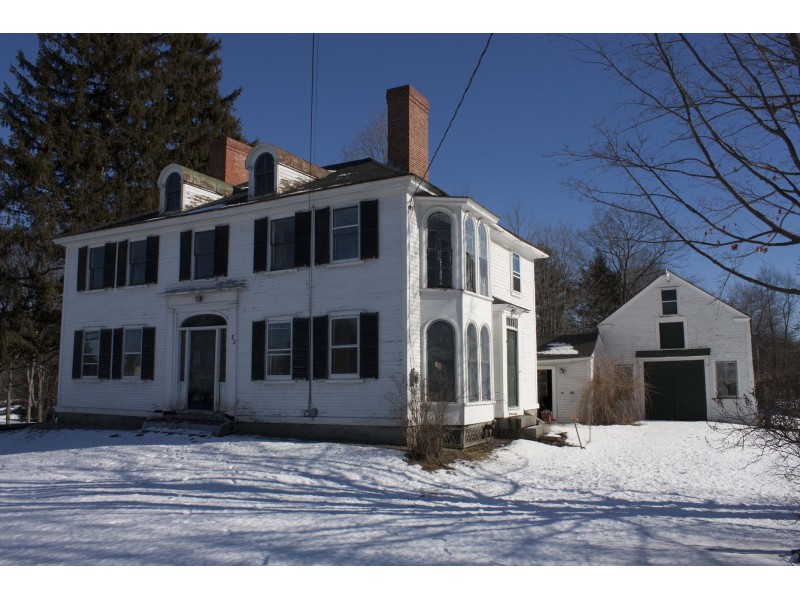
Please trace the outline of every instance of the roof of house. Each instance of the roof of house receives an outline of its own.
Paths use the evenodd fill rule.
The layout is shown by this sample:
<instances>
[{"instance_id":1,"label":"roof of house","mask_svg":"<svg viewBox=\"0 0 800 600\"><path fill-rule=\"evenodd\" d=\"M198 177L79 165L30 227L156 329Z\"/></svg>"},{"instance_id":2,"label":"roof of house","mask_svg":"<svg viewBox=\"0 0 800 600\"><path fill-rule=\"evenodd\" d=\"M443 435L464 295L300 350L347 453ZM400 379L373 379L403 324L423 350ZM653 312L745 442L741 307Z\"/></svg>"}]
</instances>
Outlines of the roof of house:
<instances>
[{"instance_id":1,"label":"roof of house","mask_svg":"<svg viewBox=\"0 0 800 600\"><path fill-rule=\"evenodd\" d=\"M543 336L539 338L539 344L537 350L537 354L538 360L542 361L573 358L584 358L592 356L594 352L598 335L597 331L589 333L567 334L555 336Z\"/></svg>"}]
</instances>

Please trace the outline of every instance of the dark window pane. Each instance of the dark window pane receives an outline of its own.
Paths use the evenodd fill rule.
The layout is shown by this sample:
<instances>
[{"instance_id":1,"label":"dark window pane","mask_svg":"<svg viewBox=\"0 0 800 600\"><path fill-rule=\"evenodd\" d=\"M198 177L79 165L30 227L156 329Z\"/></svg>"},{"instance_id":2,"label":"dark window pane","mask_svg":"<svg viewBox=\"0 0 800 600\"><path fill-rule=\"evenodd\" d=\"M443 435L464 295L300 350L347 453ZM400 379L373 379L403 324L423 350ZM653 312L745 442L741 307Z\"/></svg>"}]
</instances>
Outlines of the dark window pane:
<instances>
[{"instance_id":1,"label":"dark window pane","mask_svg":"<svg viewBox=\"0 0 800 600\"><path fill-rule=\"evenodd\" d=\"M677 297L677 291L673 289L673 290L661 290L662 304L662 314L669 315L678 314Z\"/></svg>"},{"instance_id":2,"label":"dark window pane","mask_svg":"<svg viewBox=\"0 0 800 600\"><path fill-rule=\"evenodd\" d=\"M455 397L455 366L454 333L452 326L448 323L443 321L437 321L428 328L427 337L427 387L428 399L434 401L453 401Z\"/></svg>"},{"instance_id":3,"label":"dark window pane","mask_svg":"<svg viewBox=\"0 0 800 600\"><path fill-rule=\"evenodd\" d=\"M452 288L452 252L450 219L442 213L435 213L428 220L427 272L428 276L428 287L435 288Z\"/></svg>"},{"instance_id":4,"label":"dark window pane","mask_svg":"<svg viewBox=\"0 0 800 600\"><path fill-rule=\"evenodd\" d=\"M679 349L685 347L684 338L684 329L682 321L675 323L659 323L660 345L660 349Z\"/></svg>"},{"instance_id":5,"label":"dark window pane","mask_svg":"<svg viewBox=\"0 0 800 600\"><path fill-rule=\"evenodd\" d=\"M468 401L475 401L479 400L479 379L478 346L477 331L474 325L469 325L467 333L468 391Z\"/></svg>"},{"instance_id":6,"label":"dark window pane","mask_svg":"<svg viewBox=\"0 0 800 600\"><path fill-rule=\"evenodd\" d=\"M89 289L102 289L104 286L104 266L105 250L104 246L93 248L91 248L89 252Z\"/></svg>"},{"instance_id":7,"label":"dark window pane","mask_svg":"<svg viewBox=\"0 0 800 600\"><path fill-rule=\"evenodd\" d=\"M177 173L172 173L167 179L165 186L165 209L170 212L180 210L181 198L181 176Z\"/></svg>"},{"instance_id":8,"label":"dark window pane","mask_svg":"<svg viewBox=\"0 0 800 600\"><path fill-rule=\"evenodd\" d=\"M128 248L129 266L129 285L143 285L146 281L146 240L138 240L130 243Z\"/></svg>"},{"instance_id":9,"label":"dark window pane","mask_svg":"<svg viewBox=\"0 0 800 600\"><path fill-rule=\"evenodd\" d=\"M359 210L357 206L333 210L332 236L333 244L333 260L342 260L359 258L359 235L358 220Z\"/></svg>"},{"instance_id":10,"label":"dark window pane","mask_svg":"<svg viewBox=\"0 0 800 600\"><path fill-rule=\"evenodd\" d=\"M353 374L358 373L357 354L357 348L334 348L332 351L332 373L337 374Z\"/></svg>"},{"instance_id":11,"label":"dark window pane","mask_svg":"<svg viewBox=\"0 0 800 600\"><path fill-rule=\"evenodd\" d=\"M208 231L196 232L194 236L194 257L195 261L194 278L199 279L214 277L214 246L215 230Z\"/></svg>"},{"instance_id":12,"label":"dark window pane","mask_svg":"<svg viewBox=\"0 0 800 600\"><path fill-rule=\"evenodd\" d=\"M254 167L255 191L255 195L262 195L274 192L274 157L269 153L262 153L256 160Z\"/></svg>"},{"instance_id":13,"label":"dark window pane","mask_svg":"<svg viewBox=\"0 0 800 600\"><path fill-rule=\"evenodd\" d=\"M272 260L271 265L271 270L275 271L280 270L289 269L294 267L295 248L295 221L294 217L290 217L273 221L271 225L272 229L270 240Z\"/></svg>"},{"instance_id":14,"label":"dark window pane","mask_svg":"<svg viewBox=\"0 0 800 600\"><path fill-rule=\"evenodd\" d=\"M357 318L348 318L344 319L332 319L332 345L335 346L357 344Z\"/></svg>"}]
</instances>

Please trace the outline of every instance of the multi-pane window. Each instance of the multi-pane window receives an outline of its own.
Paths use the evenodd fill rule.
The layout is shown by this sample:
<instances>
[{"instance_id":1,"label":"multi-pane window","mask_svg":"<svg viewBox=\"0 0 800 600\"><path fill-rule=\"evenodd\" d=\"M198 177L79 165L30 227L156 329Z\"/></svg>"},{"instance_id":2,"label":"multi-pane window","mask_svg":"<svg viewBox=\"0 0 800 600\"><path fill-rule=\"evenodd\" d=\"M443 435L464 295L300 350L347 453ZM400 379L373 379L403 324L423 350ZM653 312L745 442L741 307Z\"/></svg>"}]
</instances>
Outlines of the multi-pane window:
<instances>
[{"instance_id":1,"label":"multi-pane window","mask_svg":"<svg viewBox=\"0 0 800 600\"><path fill-rule=\"evenodd\" d=\"M165 209L167 212L178 211L181 207L181 176L177 173L172 173L167 179L165 186Z\"/></svg>"},{"instance_id":2,"label":"multi-pane window","mask_svg":"<svg viewBox=\"0 0 800 600\"><path fill-rule=\"evenodd\" d=\"M517 253L512 253L512 290L515 292L521 292L521 266L520 257Z\"/></svg>"},{"instance_id":3,"label":"multi-pane window","mask_svg":"<svg viewBox=\"0 0 800 600\"><path fill-rule=\"evenodd\" d=\"M452 254L451 223L449 218L444 213L435 213L428 218L427 239L427 288L452 288Z\"/></svg>"},{"instance_id":4,"label":"multi-pane window","mask_svg":"<svg viewBox=\"0 0 800 600\"><path fill-rule=\"evenodd\" d=\"M481 375L482 399L486 401L491 400L491 379L490 364L491 360L490 347L490 336L488 327L483 326L481 330L480 342L481 362Z\"/></svg>"},{"instance_id":5,"label":"multi-pane window","mask_svg":"<svg viewBox=\"0 0 800 600\"><path fill-rule=\"evenodd\" d=\"M146 240L139 240L130 243L128 249L129 273L129 285L142 285L146 283L146 263L147 255L146 248L147 244Z\"/></svg>"},{"instance_id":6,"label":"multi-pane window","mask_svg":"<svg viewBox=\"0 0 800 600\"><path fill-rule=\"evenodd\" d=\"M479 390L479 371L478 348L478 341L477 330L474 324L469 324L467 331L467 351L468 367L467 371L468 377L468 401L477 401L480 399Z\"/></svg>"},{"instance_id":7,"label":"multi-pane window","mask_svg":"<svg viewBox=\"0 0 800 600\"><path fill-rule=\"evenodd\" d=\"M92 290L97 289L102 289L104 286L104 270L105 246L100 246L89 249L88 289Z\"/></svg>"},{"instance_id":8,"label":"multi-pane window","mask_svg":"<svg viewBox=\"0 0 800 600\"><path fill-rule=\"evenodd\" d=\"M716 377L717 395L720 397L738 397L738 387L737 364L735 361L718 361L716 364Z\"/></svg>"},{"instance_id":9,"label":"multi-pane window","mask_svg":"<svg viewBox=\"0 0 800 600\"><path fill-rule=\"evenodd\" d=\"M659 327L660 349L680 349L685 347L684 328L684 324L681 322L671 322L667 323L659 323Z\"/></svg>"},{"instance_id":10,"label":"multi-pane window","mask_svg":"<svg viewBox=\"0 0 800 600\"><path fill-rule=\"evenodd\" d=\"M670 289L666 290L661 290L662 311L662 315L674 315L678 314L677 293L677 289Z\"/></svg>"},{"instance_id":11,"label":"multi-pane window","mask_svg":"<svg viewBox=\"0 0 800 600\"><path fill-rule=\"evenodd\" d=\"M269 323L267 329L267 375L271 377L287 377L291 376L291 349L292 327L291 322L281 322L277 323Z\"/></svg>"},{"instance_id":12,"label":"multi-pane window","mask_svg":"<svg viewBox=\"0 0 800 600\"><path fill-rule=\"evenodd\" d=\"M123 369L122 374L125 377L141 377L142 353L142 329L126 329L124 332L123 349L122 364Z\"/></svg>"},{"instance_id":13,"label":"multi-pane window","mask_svg":"<svg viewBox=\"0 0 800 600\"><path fill-rule=\"evenodd\" d=\"M472 218L468 217L465 223L465 290L476 292L476 277L475 242L475 224Z\"/></svg>"},{"instance_id":14,"label":"multi-pane window","mask_svg":"<svg viewBox=\"0 0 800 600\"><path fill-rule=\"evenodd\" d=\"M295 250L295 221L294 217L289 217L271 221L270 249L271 251L271 260L270 271L276 271L294 268Z\"/></svg>"},{"instance_id":15,"label":"multi-pane window","mask_svg":"<svg viewBox=\"0 0 800 600\"><path fill-rule=\"evenodd\" d=\"M478 230L479 236L479 293L485 296L488 296L488 239L486 226L481 224Z\"/></svg>"},{"instance_id":16,"label":"multi-pane window","mask_svg":"<svg viewBox=\"0 0 800 600\"><path fill-rule=\"evenodd\" d=\"M450 324L444 321L436 321L429 326L426 339L427 353L427 396L430 401L455 401L455 354L454 329Z\"/></svg>"},{"instance_id":17,"label":"multi-pane window","mask_svg":"<svg viewBox=\"0 0 800 600\"><path fill-rule=\"evenodd\" d=\"M194 279L210 278L214 276L214 251L215 231L213 230L194 232Z\"/></svg>"},{"instance_id":18,"label":"multi-pane window","mask_svg":"<svg viewBox=\"0 0 800 600\"><path fill-rule=\"evenodd\" d=\"M333 259L335 261L359 258L359 206L355 206L332 210L332 233Z\"/></svg>"},{"instance_id":19,"label":"multi-pane window","mask_svg":"<svg viewBox=\"0 0 800 600\"><path fill-rule=\"evenodd\" d=\"M264 152L256 159L254 167L255 195L258 196L274 192L274 157L269 153Z\"/></svg>"},{"instance_id":20,"label":"multi-pane window","mask_svg":"<svg viewBox=\"0 0 800 600\"><path fill-rule=\"evenodd\" d=\"M97 377L99 372L100 331L85 331L83 335L82 360L81 377Z\"/></svg>"},{"instance_id":21,"label":"multi-pane window","mask_svg":"<svg viewBox=\"0 0 800 600\"><path fill-rule=\"evenodd\" d=\"M331 374L337 375L350 374L358 374L358 317L349 317L345 318L330 318L330 330Z\"/></svg>"}]
</instances>

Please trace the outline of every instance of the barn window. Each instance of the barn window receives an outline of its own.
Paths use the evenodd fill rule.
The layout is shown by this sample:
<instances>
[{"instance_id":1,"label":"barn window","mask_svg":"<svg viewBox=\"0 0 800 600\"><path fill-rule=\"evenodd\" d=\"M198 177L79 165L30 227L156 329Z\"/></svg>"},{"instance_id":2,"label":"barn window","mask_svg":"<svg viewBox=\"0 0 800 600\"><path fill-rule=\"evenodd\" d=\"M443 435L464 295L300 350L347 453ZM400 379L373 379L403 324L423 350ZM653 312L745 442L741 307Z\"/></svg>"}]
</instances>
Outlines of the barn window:
<instances>
[{"instance_id":1,"label":"barn window","mask_svg":"<svg viewBox=\"0 0 800 600\"><path fill-rule=\"evenodd\" d=\"M685 347L684 326L682 322L670 322L668 323L659 323L659 327L660 349L680 349Z\"/></svg>"},{"instance_id":2,"label":"barn window","mask_svg":"<svg viewBox=\"0 0 800 600\"><path fill-rule=\"evenodd\" d=\"M670 289L666 290L661 290L662 311L662 315L674 315L678 314L677 293L677 289Z\"/></svg>"},{"instance_id":3,"label":"barn window","mask_svg":"<svg viewBox=\"0 0 800 600\"><path fill-rule=\"evenodd\" d=\"M716 379L717 393L718 397L738 397L738 387L737 364L735 361L716 361Z\"/></svg>"}]
</instances>

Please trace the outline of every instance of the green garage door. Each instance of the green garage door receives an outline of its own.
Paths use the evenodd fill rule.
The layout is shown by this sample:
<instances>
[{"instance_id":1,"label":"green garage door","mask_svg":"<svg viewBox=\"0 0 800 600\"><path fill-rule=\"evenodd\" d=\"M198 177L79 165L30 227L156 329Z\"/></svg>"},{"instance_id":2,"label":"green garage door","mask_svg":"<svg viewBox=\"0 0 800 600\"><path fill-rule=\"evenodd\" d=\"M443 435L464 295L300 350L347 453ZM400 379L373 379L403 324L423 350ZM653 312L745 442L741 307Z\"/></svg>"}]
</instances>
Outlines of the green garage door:
<instances>
[{"instance_id":1,"label":"green garage door","mask_svg":"<svg viewBox=\"0 0 800 600\"><path fill-rule=\"evenodd\" d=\"M704 361L669 361L665 362L644 362L645 381L648 387L649 401L646 408L647 419L660 420L697 421L706 419L706 394Z\"/></svg>"}]
</instances>

